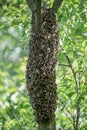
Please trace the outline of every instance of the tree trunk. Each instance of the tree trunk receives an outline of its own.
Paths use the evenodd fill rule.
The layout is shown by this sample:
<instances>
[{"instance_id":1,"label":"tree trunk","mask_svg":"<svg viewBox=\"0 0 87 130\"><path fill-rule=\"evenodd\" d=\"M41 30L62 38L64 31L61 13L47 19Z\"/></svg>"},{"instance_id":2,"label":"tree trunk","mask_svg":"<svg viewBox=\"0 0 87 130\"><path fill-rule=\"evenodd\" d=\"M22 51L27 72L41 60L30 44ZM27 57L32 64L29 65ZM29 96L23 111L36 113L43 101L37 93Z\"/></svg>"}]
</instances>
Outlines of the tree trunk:
<instances>
[{"instance_id":1,"label":"tree trunk","mask_svg":"<svg viewBox=\"0 0 87 130\"><path fill-rule=\"evenodd\" d=\"M49 122L45 123L39 123L39 125L38 130L56 130L55 119L54 121L47 123Z\"/></svg>"},{"instance_id":2,"label":"tree trunk","mask_svg":"<svg viewBox=\"0 0 87 130\"><path fill-rule=\"evenodd\" d=\"M35 28L37 32L40 32L41 30L41 0L36 0L36 5L35 18Z\"/></svg>"},{"instance_id":3,"label":"tree trunk","mask_svg":"<svg viewBox=\"0 0 87 130\"><path fill-rule=\"evenodd\" d=\"M34 1L33 2L30 7L32 11L32 26L31 37L29 45L29 55L27 63L26 73L27 85L28 91L30 98L31 103L34 110L34 112L38 125L38 130L56 130L55 117L55 111L57 106L56 102L57 98L57 94L56 92L57 86L55 80L56 82L56 66L57 60L58 40L58 31L57 27L56 18L54 7L50 9L46 9L41 12L41 0L36 0L36 10L34 8L33 9L35 0L31 0ZM38 8L40 12L37 11L37 7Z\"/></svg>"}]
</instances>

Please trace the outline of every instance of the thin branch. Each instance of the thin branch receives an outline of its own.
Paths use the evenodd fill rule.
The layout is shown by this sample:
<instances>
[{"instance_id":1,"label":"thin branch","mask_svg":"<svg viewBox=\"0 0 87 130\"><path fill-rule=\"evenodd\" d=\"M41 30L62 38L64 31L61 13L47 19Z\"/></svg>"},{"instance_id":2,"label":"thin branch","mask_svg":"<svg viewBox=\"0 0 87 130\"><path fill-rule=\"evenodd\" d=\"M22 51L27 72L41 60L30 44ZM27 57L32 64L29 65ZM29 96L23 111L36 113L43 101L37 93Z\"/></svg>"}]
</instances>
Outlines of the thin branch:
<instances>
[{"instance_id":1,"label":"thin branch","mask_svg":"<svg viewBox=\"0 0 87 130\"><path fill-rule=\"evenodd\" d=\"M64 112L65 116L68 118L71 123L72 125L73 123L73 122L71 118L70 118L66 112Z\"/></svg>"},{"instance_id":2,"label":"thin branch","mask_svg":"<svg viewBox=\"0 0 87 130\"><path fill-rule=\"evenodd\" d=\"M60 100L62 99L58 99L63 106L65 108L72 118L73 120L73 115L72 114L68 108L63 102L63 101Z\"/></svg>"},{"instance_id":3,"label":"thin branch","mask_svg":"<svg viewBox=\"0 0 87 130\"><path fill-rule=\"evenodd\" d=\"M80 82L80 77L79 79L79 83L78 85L76 74L72 66L71 62L69 58L65 52L63 47L61 45L63 52L64 50L64 54L67 60L72 71L73 76L75 81L77 92L77 99L78 97L77 107L76 120L75 122L77 123L73 124L74 128L74 130L79 130L79 125L80 111L80 102L79 98L80 94L79 92ZM74 121L74 120L73 119L73 121Z\"/></svg>"},{"instance_id":4,"label":"thin branch","mask_svg":"<svg viewBox=\"0 0 87 130\"><path fill-rule=\"evenodd\" d=\"M52 10L56 13L61 4L62 4L63 0L54 0L53 7L52 5Z\"/></svg>"},{"instance_id":5,"label":"thin branch","mask_svg":"<svg viewBox=\"0 0 87 130\"><path fill-rule=\"evenodd\" d=\"M62 66L70 67L70 65L58 63L60 64L57 65Z\"/></svg>"},{"instance_id":6,"label":"thin branch","mask_svg":"<svg viewBox=\"0 0 87 130\"><path fill-rule=\"evenodd\" d=\"M19 126L21 129L22 126L18 118L14 112L13 115Z\"/></svg>"},{"instance_id":7,"label":"thin branch","mask_svg":"<svg viewBox=\"0 0 87 130\"><path fill-rule=\"evenodd\" d=\"M72 72L75 82L77 90L78 90L78 84L76 76L76 74L73 68L70 60L68 56L65 52L64 48L61 46L63 51L64 51L64 54L68 62Z\"/></svg>"},{"instance_id":8,"label":"thin branch","mask_svg":"<svg viewBox=\"0 0 87 130\"><path fill-rule=\"evenodd\" d=\"M75 126L75 120L72 114L66 105L59 99L60 102L64 107L69 114L70 114L71 118L67 115L68 114L64 112L64 113L70 121L71 123L71 125L72 123L74 128Z\"/></svg>"},{"instance_id":9,"label":"thin branch","mask_svg":"<svg viewBox=\"0 0 87 130\"><path fill-rule=\"evenodd\" d=\"M80 101L78 101L77 104L77 110L76 123L76 130L79 130L79 124L80 112Z\"/></svg>"},{"instance_id":10,"label":"thin branch","mask_svg":"<svg viewBox=\"0 0 87 130\"><path fill-rule=\"evenodd\" d=\"M79 130L79 125L80 127L79 123L80 113L80 105L81 107L79 96L81 96L80 87L80 71L79 73L79 83L78 84L79 86L77 94L77 99L78 97L77 104L77 109L76 122L76 130Z\"/></svg>"}]
</instances>

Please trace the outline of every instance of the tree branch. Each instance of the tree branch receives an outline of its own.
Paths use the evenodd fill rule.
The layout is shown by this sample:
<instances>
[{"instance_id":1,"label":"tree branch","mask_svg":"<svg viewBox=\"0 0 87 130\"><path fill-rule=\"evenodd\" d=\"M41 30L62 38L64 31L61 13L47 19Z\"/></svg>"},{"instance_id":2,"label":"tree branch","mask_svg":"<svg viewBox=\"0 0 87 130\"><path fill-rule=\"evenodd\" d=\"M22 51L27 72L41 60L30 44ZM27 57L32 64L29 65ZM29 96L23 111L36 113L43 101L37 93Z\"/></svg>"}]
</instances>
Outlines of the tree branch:
<instances>
[{"instance_id":1,"label":"tree branch","mask_svg":"<svg viewBox=\"0 0 87 130\"><path fill-rule=\"evenodd\" d=\"M54 0L53 7L52 5L52 10L56 13L61 4L62 4L63 0Z\"/></svg>"},{"instance_id":2,"label":"tree branch","mask_svg":"<svg viewBox=\"0 0 87 130\"><path fill-rule=\"evenodd\" d=\"M35 0L26 0L28 5L32 12L35 12Z\"/></svg>"},{"instance_id":3,"label":"tree branch","mask_svg":"<svg viewBox=\"0 0 87 130\"><path fill-rule=\"evenodd\" d=\"M73 66L72 66L71 62L67 54L65 53L64 48L61 45L62 49L64 51L64 54L69 64L70 67L75 81L75 84L76 84L76 90L77 90L77 98L78 98L78 101L77 101L77 112L76 112L76 119L75 119L75 124L72 125L74 126L74 130L79 130L79 118L80 118L80 99L79 99L79 96L81 95L79 91L79 87L80 87L80 81L79 81L79 85L78 85L76 74L73 68ZM80 78L80 77L79 77ZM79 79L80 80L80 79Z\"/></svg>"},{"instance_id":4,"label":"tree branch","mask_svg":"<svg viewBox=\"0 0 87 130\"><path fill-rule=\"evenodd\" d=\"M72 119L73 119L73 115L72 114L68 108L64 103L62 103L64 102L59 99L60 102L69 114L70 114L71 118L64 112L64 113L68 118L73 125L74 125L74 123Z\"/></svg>"},{"instance_id":5,"label":"tree branch","mask_svg":"<svg viewBox=\"0 0 87 130\"><path fill-rule=\"evenodd\" d=\"M60 64L57 65L62 66L70 67L70 65L58 63Z\"/></svg>"},{"instance_id":6,"label":"tree branch","mask_svg":"<svg viewBox=\"0 0 87 130\"><path fill-rule=\"evenodd\" d=\"M76 74L73 68L70 60L68 56L65 52L63 47L61 45L63 52L64 50L64 54L68 62L72 72L75 82L77 91L78 91L78 84L76 76Z\"/></svg>"}]
</instances>

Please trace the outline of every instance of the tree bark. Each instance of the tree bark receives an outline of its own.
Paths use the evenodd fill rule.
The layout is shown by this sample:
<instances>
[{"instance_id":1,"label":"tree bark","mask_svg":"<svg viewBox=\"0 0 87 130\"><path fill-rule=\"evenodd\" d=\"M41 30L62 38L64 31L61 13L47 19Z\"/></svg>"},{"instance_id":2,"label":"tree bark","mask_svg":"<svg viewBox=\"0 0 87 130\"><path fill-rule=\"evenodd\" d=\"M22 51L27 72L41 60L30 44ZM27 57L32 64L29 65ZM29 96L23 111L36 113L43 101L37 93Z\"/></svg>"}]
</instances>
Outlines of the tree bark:
<instances>
[{"instance_id":1,"label":"tree bark","mask_svg":"<svg viewBox=\"0 0 87 130\"><path fill-rule=\"evenodd\" d=\"M26 0L29 7L31 11L35 13L35 0Z\"/></svg>"},{"instance_id":2,"label":"tree bark","mask_svg":"<svg viewBox=\"0 0 87 130\"><path fill-rule=\"evenodd\" d=\"M56 130L56 126L55 121L54 119L53 121L48 123L49 122L45 123L39 123L39 125L38 130Z\"/></svg>"},{"instance_id":3,"label":"tree bark","mask_svg":"<svg viewBox=\"0 0 87 130\"><path fill-rule=\"evenodd\" d=\"M64 0L54 0L53 7L52 8L55 13L57 13L58 8L59 8L63 1Z\"/></svg>"},{"instance_id":4,"label":"tree bark","mask_svg":"<svg viewBox=\"0 0 87 130\"><path fill-rule=\"evenodd\" d=\"M35 27L37 32L40 32L41 30L41 0L37 0L35 1L36 3L36 9L35 14L36 12L35 17Z\"/></svg>"}]
</instances>

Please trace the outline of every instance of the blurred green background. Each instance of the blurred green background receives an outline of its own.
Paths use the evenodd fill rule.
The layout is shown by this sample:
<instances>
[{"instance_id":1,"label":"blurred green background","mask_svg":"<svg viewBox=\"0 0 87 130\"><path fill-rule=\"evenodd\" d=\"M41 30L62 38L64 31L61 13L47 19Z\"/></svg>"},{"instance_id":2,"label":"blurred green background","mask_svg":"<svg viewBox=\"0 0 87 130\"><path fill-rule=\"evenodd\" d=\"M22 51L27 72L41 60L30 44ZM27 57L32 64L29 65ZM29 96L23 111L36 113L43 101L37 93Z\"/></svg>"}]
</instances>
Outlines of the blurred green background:
<instances>
[{"instance_id":1,"label":"blurred green background","mask_svg":"<svg viewBox=\"0 0 87 130\"><path fill-rule=\"evenodd\" d=\"M29 102L29 99L26 87L26 81L25 77L26 69L26 63L28 55L28 46L30 34L31 24L30 26L31 18L31 13L29 9L25 0L0 0L0 130L36 130L37 124L33 115L33 111L31 106ZM80 103L80 111L79 122L80 130L87 130L87 0L65 0L64 1L57 14L59 30L60 41L60 45L58 51L58 58L57 73L56 82L58 86L58 91L57 89L58 97L58 107L56 111L56 119L57 129L62 127L62 130L73 130L73 123L76 118L77 107L78 100ZM44 0L51 8L53 0ZM77 86L76 84L77 81ZM79 91L79 96L78 94Z\"/></svg>"}]
</instances>

